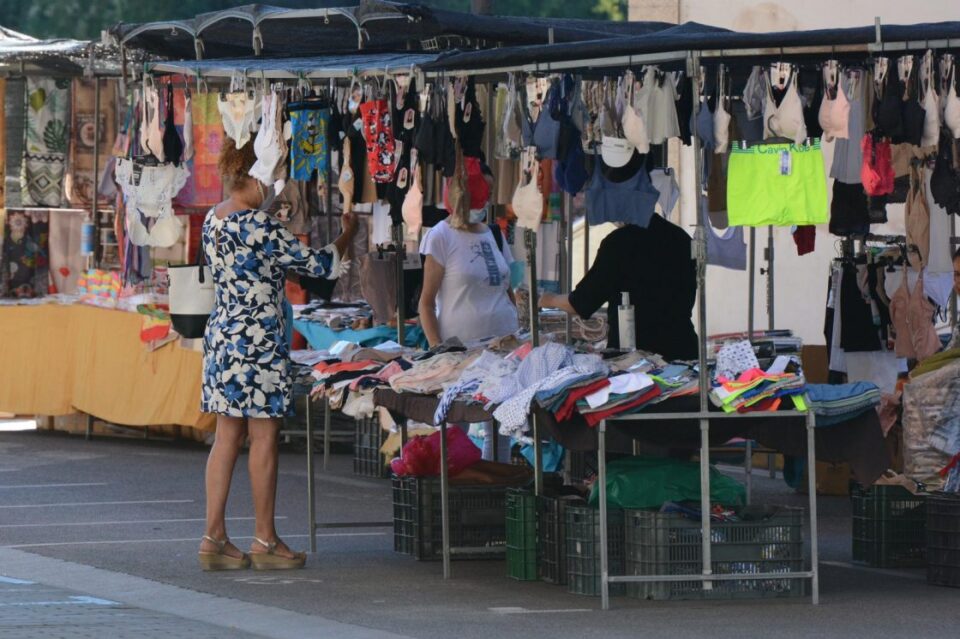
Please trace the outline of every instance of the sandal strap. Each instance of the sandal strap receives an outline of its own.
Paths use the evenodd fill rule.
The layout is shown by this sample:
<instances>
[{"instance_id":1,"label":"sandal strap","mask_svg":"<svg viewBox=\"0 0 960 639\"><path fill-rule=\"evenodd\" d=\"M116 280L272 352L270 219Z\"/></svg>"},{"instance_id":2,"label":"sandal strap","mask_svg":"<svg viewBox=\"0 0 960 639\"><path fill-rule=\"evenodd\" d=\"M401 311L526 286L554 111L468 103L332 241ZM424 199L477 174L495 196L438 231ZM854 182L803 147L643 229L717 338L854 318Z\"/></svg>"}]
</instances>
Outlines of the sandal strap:
<instances>
[{"instance_id":1,"label":"sandal strap","mask_svg":"<svg viewBox=\"0 0 960 639\"><path fill-rule=\"evenodd\" d=\"M208 535L203 535L201 539L208 541L213 544L217 546L219 551L222 552L226 546L230 539L226 537L220 540L214 538Z\"/></svg>"},{"instance_id":2,"label":"sandal strap","mask_svg":"<svg viewBox=\"0 0 960 639\"><path fill-rule=\"evenodd\" d=\"M267 554L273 554L278 546L278 542L268 542L261 539L257 537L253 537L254 541L267 548Z\"/></svg>"}]
</instances>

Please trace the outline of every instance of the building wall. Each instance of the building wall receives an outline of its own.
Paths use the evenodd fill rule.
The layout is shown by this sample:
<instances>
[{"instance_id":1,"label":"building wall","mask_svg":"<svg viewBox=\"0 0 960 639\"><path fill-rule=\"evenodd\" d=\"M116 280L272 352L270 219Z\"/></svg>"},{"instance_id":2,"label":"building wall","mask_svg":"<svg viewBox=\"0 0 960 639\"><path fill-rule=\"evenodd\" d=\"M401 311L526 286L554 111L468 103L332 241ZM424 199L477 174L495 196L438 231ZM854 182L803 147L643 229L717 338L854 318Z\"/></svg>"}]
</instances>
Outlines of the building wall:
<instances>
[{"instance_id":1,"label":"building wall","mask_svg":"<svg viewBox=\"0 0 960 639\"><path fill-rule=\"evenodd\" d=\"M908 3L889 0L805 0L801 2L754 2L744 0L629 0L629 15L631 20L692 21L743 31L770 31L870 25L878 14L885 23L909 24L960 19L960 3L953 0L930 0ZM824 309L830 261L837 254L836 241L824 225L817 229L816 252L799 258L789 228L774 228L774 316L776 327L792 329L809 344L823 344ZM746 330L748 323L748 274L709 266L707 278L708 329L710 333ZM671 148L671 163L678 167L682 195L679 216L673 218L692 234L696 219L694 204L693 155L690 147ZM766 277L759 272L764 267L763 254L767 244L767 229L757 229L757 256L755 324L760 329L768 325L766 286ZM903 234L903 206L889 206L890 224L872 228L877 233ZM583 238L582 225L575 229L574 281L578 281L583 271ZM593 252L610 228L596 227L590 230L590 247ZM833 144L824 142L825 166L832 162Z\"/></svg>"}]
</instances>

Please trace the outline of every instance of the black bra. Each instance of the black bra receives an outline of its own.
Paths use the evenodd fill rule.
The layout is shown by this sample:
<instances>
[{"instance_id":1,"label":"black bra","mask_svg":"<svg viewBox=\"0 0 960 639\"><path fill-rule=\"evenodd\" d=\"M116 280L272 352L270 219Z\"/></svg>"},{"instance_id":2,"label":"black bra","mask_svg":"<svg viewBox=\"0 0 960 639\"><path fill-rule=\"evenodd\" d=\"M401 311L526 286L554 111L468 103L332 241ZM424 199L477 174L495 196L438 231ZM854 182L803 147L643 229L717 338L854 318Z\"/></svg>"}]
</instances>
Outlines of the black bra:
<instances>
[{"instance_id":1,"label":"black bra","mask_svg":"<svg viewBox=\"0 0 960 639\"><path fill-rule=\"evenodd\" d=\"M896 69L888 69L885 85L877 94L873 107L873 115L877 134L896 140L902 139L904 133L903 128L903 86L896 74Z\"/></svg>"}]
</instances>

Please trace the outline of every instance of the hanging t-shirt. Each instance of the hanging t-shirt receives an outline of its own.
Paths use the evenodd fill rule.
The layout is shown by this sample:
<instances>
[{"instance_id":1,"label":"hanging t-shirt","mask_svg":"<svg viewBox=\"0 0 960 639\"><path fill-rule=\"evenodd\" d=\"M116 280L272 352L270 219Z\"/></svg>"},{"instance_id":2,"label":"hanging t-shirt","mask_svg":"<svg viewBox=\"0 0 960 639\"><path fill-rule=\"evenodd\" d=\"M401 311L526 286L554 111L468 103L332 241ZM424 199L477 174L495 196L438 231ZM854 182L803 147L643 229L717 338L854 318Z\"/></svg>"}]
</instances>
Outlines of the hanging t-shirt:
<instances>
[{"instance_id":1,"label":"hanging t-shirt","mask_svg":"<svg viewBox=\"0 0 960 639\"><path fill-rule=\"evenodd\" d=\"M431 229L421 242L420 253L432 257L445 269L437 298L437 314L441 339L445 340L455 336L465 342L488 337L496 337L516 332L519 327L517 309L507 295L512 259L506 242L500 251L488 227L477 233L453 229L445 219Z\"/></svg>"}]
</instances>

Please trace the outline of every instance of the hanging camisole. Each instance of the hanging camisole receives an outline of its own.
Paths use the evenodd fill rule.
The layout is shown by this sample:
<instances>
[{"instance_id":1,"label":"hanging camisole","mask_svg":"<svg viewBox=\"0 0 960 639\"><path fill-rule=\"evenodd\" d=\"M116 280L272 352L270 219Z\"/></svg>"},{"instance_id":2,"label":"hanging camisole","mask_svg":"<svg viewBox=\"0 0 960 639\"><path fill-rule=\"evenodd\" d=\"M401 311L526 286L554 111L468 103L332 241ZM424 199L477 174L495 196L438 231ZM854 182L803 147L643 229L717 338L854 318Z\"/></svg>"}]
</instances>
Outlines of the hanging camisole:
<instances>
[{"instance_id":1,"label":"hanging camisole","mask_svg":"<svg viewBox=\"0 0 960 639\"><path fill-rule=\"evenodd\" d=\"M681 133L677 116L676 103L678 96L673 73L662 71L655 66L645 67L642 80L642 85L637 94L637 105L645 121L650 144L663 144L668 138L679 137Z\"/></svg>"},{"instance_id":2,"label":"hanging camisole","mask_svg":"<svg viewBox=\"0 0 960 639\"><path fill-rule=\"evenodd\" d=\"M908 247L916 246L920 254L909 249L908 258L911 266L916 269L924 269L928 263L931 237L930 232L930 214L925 197L925 182L922 169L912 168L910 175L910 189L905 208L906 240ZM943 237L935 239L943 241Z\"/></svg>"},{"instance_id":3,"label":"hanging camisole","mask_svg":"<svg viewBox=\"0 0 960 639\"><path fill-rule=\"evenodd\" d=\"M861 142L866 130L864 99L866 84L862 79L866 76L864 71L859 69L848 69L841 74L839 83L849 102L849 107L846 138L836 138L830 176L845 184L862 184L861 169L863 161Z\"/></svg>"},{"instance_id":4,"label":"hanging camisole","mask_svg":"<svg viewBox=\"0 0 960 639\"><path fill-rule=\"evenodd\" d=\"M768 87L764 110L765 130L765 138L780 137L792 140L798 145L803 143L807 139L807 134L802 104L797 87L797 72L792 70L785 82L786 92L778 107L773 95L773 79Z\"/></svg>"},{"instance_id":5,"label":"hanging camisole","mask_svg":"<svg viewBox=\"0 0 960 639\"><path fill-rule=\"evenodd\" d=\"M191 93L188 90L185 95L183 129L183 161L186 162L192 159L194 155L193 124L192 103Z\"/></svg>"},{"instance_id":6,"label":"hanging camisole","mask_svg":"<svg viewBox=\"0 0 960 639\"><path fill-rule=\"evenodd\" d=\"M848 128L850 109L850 103L843 90L839 65L833 60L824 65L823 72L824 95L820 108L818 118L820 125L823 129L825 140L830 141L836 138L848 139Z\"/></svg>"},{"instance_id":7,"label":"hanging camisole","mask_svg":"<svg viewBox=\"0 0 960 639\"><path fill-rule=\"evenodd\" d=\"M588 223L593 225L609 222L622 222L636 225L642 228L646 228L655 212L655 207L661 195L653 186L646 168L641 167L634 175L622 182L614 182L604 177L603 159L598 156L594 167L592 179L585 192Z\"/></svg>"},{"instance_id":8,"label":"hanging camisole","mask_svg":"<svg viewBox=\"0 0 960 639\"><path fill-rule=\"evenodd\" d=\"M728 152L730 133L730 126L732 117L730 111L730 99L721 88L718 92L716 108L714 112L714 116L713 127L714 131L715 153L722 154Z\"/></svg>"},{"instance_id":9,"label":"hanging camisole","mask_svg":"<svg viewBox=\"0 0 960 639\"><path fill-rule=\"evenodd\" d=\"M175 125L174 110L174 94L172 83L167 85L166 100L166 116L164 124L162 139L163 153L166 161L171 162L178 167L183 158L183 143L177 130Z\"/></svg>"},{"instance_id":10,"label":"hanging camisole","mask_svg":"<svg viewBox=\"0 0 960 639\"><path fill-rule=\"evenodd\" d=\"M908 273L904 273L900 287L892 297L890 307L891 320L896 331L896 343L895 348L897 356L922 360L936 353L941 347L932 321L936 311L934 304L927 299L924 290L922 272L912 292L908 287Z\"/></svg>"}]
</instances>

